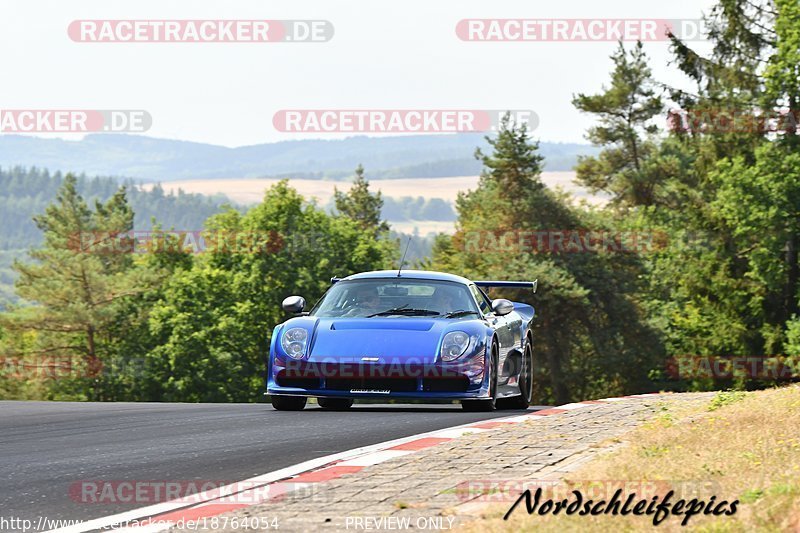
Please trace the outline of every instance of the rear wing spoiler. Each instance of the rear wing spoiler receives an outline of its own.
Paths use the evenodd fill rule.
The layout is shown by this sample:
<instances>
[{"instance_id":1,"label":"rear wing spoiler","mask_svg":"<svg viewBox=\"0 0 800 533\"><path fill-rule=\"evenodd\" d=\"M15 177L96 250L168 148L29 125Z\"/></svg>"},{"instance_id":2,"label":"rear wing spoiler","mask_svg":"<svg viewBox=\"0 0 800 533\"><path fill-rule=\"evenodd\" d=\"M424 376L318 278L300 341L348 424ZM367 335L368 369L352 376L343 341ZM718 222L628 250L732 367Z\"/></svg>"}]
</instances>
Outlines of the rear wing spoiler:
<instances>
[{"instance_id":1,"label":"rear wing spoiler","mask_svg":"<svg viewBox=\"0 0 800 533\"><path fill-rule=\"evenodd\" d=\"M538 279L531 281L474 281L475 285L482 288L506 288L527 289L531 289L535 294L538 284Z\"/></svg>"}]
</instances>

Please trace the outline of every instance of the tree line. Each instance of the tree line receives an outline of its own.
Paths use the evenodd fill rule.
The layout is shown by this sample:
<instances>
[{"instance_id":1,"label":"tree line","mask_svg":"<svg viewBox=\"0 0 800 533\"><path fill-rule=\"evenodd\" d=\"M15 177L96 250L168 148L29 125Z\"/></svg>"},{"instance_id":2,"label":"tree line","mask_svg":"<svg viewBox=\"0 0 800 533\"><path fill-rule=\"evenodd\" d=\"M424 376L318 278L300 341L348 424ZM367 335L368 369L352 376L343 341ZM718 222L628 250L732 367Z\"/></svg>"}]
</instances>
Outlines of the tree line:
<instances>
[{"instance_id":1,"label":"tree line","mask_svg":"<svg viewBox=\"0 0 800 533\"><path fill-rule=\"evenodd\" d=\"M50 173L47 169L16 167L0 168L0 227L4 228L0 236L0 250L27 249L40 243L43 236L32 220L33 216L43 211L53 200L64 179L62 172ZM165 227L188 228L202 228L203 222L229 200L224 197L213 197L179 191L175 193L166 193L159 183L148 190L140 187L130 180L124 180L128 200L136 214L135 227L144 230L151 228L151 219L156 218ZM96 199L106 200L112 196L120 186L120 181L111 177L88 177L80 174L76 179L76 189L90 202Z\"/></svg>"}]
</instances>

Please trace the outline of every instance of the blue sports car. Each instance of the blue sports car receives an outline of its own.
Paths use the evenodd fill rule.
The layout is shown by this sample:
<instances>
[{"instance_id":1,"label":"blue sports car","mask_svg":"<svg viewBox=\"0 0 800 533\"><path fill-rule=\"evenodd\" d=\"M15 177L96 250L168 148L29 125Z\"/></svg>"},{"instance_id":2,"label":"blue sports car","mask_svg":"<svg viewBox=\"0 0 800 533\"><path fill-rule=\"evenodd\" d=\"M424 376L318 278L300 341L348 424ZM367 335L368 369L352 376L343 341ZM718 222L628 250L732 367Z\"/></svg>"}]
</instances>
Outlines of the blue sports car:
<instances>
[{"instance_id":1,"label":"blue sports car","mask_svg":"<svg viewBox=\"0 0 800 533\"><path fill-rule=\"evenodd\" d=\"M332 286L309 312L304 312L306 302L301 296L290 296L283 301L283 309L297 315L274 328L267 368L267 391L276 410L302 410L308 397L317 397L320 406L327 409L348 409L356 398L427 399L456 399L468 410L493 410L499 407L527 408L532 398L532 331L533 307L504 299L489 300L483 289L495 287L528 288L535 290L537 282L481 281L474 282L459 276L439 272L394 270L367 272L332 280Z\"/></svg>"}]
</instances>

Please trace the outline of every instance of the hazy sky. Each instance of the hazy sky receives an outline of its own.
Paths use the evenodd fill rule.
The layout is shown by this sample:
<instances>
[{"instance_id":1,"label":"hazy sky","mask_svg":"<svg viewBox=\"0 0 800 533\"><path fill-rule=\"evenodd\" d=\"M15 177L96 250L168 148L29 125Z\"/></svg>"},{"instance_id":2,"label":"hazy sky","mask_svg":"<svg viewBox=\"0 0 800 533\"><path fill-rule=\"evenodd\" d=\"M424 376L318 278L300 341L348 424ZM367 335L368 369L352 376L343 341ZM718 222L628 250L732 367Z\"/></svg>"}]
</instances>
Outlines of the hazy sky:
<instances>
[{"instance_id":1,"label":"hazy sky","mask_svg":"<svg viewBox=\"0 0 800 533\"><path fill-rule=\"evenodd\" d=\"M455 23L464 18L639 18L696 19L713 4L705 0L637 1L445 0L408 0L401 2L358 0L124 0L4 0L0 6L0 47L4 61L0 109L147 109L154 123L147 135L235 146L299 138L298 134L279 133L272 125L272 114L283 109L532 109L541 117L536 136L547 141L581 141L592 120L576 112L570 103L573 92L596 92L607 80L611 65L608 57L616 44L604 42L465 42L456 38ZM332 22L336 34L328 43L75 43L68 38L67 27L75 19L324 19ZM668 64L670 57L664 41L645 44L657 79L681 85L686 83Z\"/></svg>"}]
</instances>

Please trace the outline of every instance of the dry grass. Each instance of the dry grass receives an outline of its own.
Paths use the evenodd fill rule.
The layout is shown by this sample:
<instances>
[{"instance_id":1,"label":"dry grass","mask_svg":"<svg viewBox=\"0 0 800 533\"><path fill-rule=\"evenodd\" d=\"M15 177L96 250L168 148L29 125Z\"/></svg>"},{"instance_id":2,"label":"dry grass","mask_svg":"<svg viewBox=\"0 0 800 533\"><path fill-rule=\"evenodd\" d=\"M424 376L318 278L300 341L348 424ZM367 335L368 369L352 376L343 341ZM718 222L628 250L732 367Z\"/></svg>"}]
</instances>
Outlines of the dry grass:
<instances>
[{"instance_id":1,"label":"dry grass","mask_svg":"<svg viewBox=\"0 0 800 533\"><path fill-rule=\"evenodd\" d=\"M599 480L601 499L610 497L617 488L608 480L626 480L632 482L622 499L632 492L649 498L656 494L663 496L670 488L676 491L672 500L697 498L708 502L713 494L717 502L739 500L737 511L733 516L712 516L696 515L690 518L687 527L680 527L682 517L670 516L659 525L659 531L743 532L748 531L800 531L800 385L748 393L719 393L704 406L690 410L679 410L672 402L663 404L660 416L626 436L627 445L589 464L568 477L582 489L589 487L585 480ZM654 529L651 516L577 516L527 514L523 501L506 522L501 518L511 506L510 502L489 508L482 518L468 526L467 531L641 531Z\"/></svg>"},{"instance_id":2,"label":"dry grass","mask_svg":"<svg viewBox=\"0 0 800 533\"><path fill-rule=\"evenodd\" d=\"M397 197L410 196L414 197L439 198L452 202L456 199L458 192L475 188L478 183L478 176L460 176L462 177L406 178L372 180L370 184L371 190L380 190L384 196ZM233 178L229 179L212 179L173 181L161 184L166 191L175 191L179 188L187 192L211 195L219 193L227 195L233 200L244 204L260 202L266 189L278 182L278 179L248 179ZM307 179L291 179L289 184L308 198L315 197L322 205L331 199L335 186L344 191L349 189L350 181L342 181ZM600 197L590 197L585 190L573 184L575 173L571 171L542 172L542 181L550 187L560 187L580 198L602 202ZM150 184L144 186L145 190L151 188Z\"/></svg>"},{"instance_id":3,"label":"dry grass","mask_svg":"<svg viewBox=\"0 0 800 533\"><path fill-rule=\"evenodd\" d=\"M453 203L459 192L474 189L478 183L478 176L462 176L464 177L409 178L374 180L369 183L372 191L380 190L385 197L422 196L426 198L440 198ZM280 180L274 179L208 179L206 180L189 180L168 182L161 184L166 192L176 192L180 189L186 192L208 195L224 194L234 202L247 205L262 202L265 190ZM330 200L336 187L340 190L348 190L350 181L339 181L304 179L290 179L290 185L307 198L315 198L320 205L326 205ZM593 204L601 204L605 202L603 196L590 194L573 183L575 173L571 171L542 172L542 181L550 187L560 187L571 194L577 199L583 199ZM413 232L416 227L422 235L432 232L454 232L454 222L420 221L392 222L394 229L406 232ZM142 186L146 190L152 188L152 183Z\"/></svg>"},{"instance_id":4,"label":"dry grass","mask_svg":"<svg viewBox=\"0 0 800 533\"><path fill-rule=\"evenodd\" d=\"M441 198L451 202L454 201L459 191L464 191L477 187L478 176L465 176L463 177L429 178L414 178L375 180L370 182L370 190L380 190L384 196L396 197L411 196L423 196L427 198ZM278 179L209 179L205 180L189 180L168 182L161 184L166 191L183 191L208 195L224 194L237 203L250 204L261 202L265 191L279 181ZM332 198L335 187L341 190L349 189L350 181L342 181L307 179L290 179L289 184L307 198L316 198L319 204L325 205ZM143 185L146 190L153 185Z\"/></svg>"}]
</instances>

